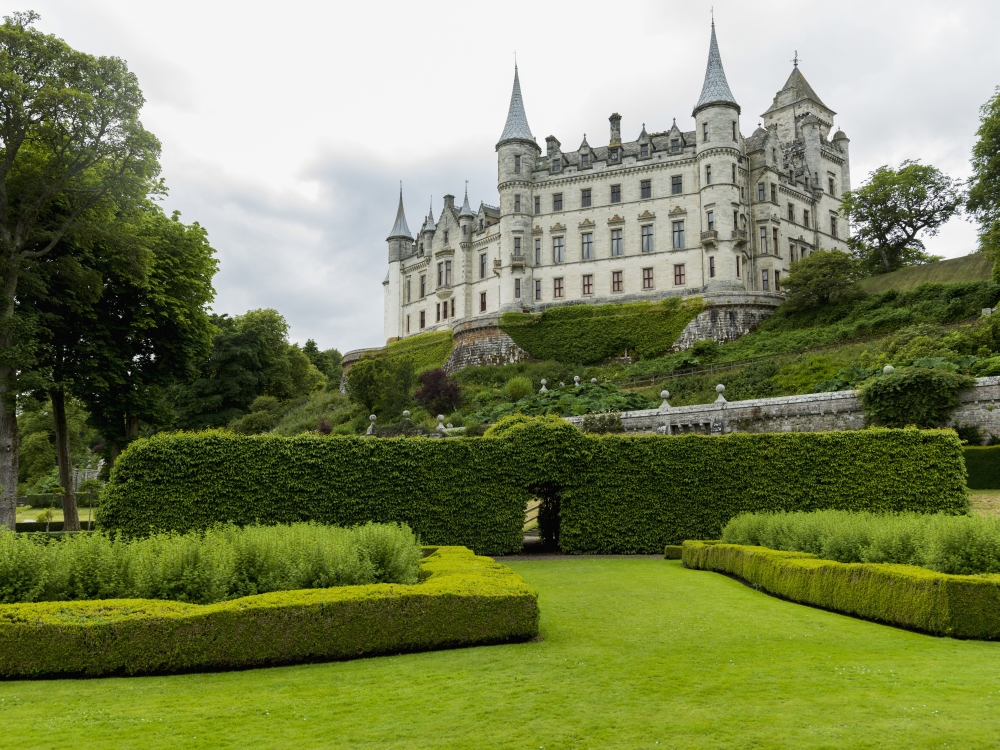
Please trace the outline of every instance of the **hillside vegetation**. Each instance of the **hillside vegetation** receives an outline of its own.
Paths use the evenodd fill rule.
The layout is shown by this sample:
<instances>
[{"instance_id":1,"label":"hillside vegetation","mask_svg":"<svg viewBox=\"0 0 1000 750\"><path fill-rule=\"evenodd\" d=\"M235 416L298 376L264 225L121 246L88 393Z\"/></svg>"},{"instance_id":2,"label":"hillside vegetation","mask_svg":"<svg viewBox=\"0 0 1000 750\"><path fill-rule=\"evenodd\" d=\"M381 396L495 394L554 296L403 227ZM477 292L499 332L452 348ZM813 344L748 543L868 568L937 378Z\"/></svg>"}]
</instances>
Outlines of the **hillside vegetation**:
<instances>
[{"instance_id":1,"label":"hillside vegetation","mask_svg":"<svg viewBox=\"0 0 1000 750\"><path fill-rule=\"evenodd\" d=\"M980 252L957 258L939 261L905 268L886 274L882 274L866 278L858 282L858 287L867 293L876 294L890 290L909 291L925 283L946 284L983 281L990 281L994 263L988 254Z\"/></svg>"}]
</instances>

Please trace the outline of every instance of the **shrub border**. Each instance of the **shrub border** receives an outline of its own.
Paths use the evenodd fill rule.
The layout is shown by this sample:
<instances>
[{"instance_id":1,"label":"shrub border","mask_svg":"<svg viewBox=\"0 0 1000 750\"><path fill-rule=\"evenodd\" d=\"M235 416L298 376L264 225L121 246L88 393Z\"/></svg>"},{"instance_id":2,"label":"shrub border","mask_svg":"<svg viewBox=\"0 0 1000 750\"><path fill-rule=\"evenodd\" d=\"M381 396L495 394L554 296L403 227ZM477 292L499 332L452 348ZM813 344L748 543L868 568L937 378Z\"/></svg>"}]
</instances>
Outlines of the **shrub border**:
<instances>
[{"instance_id":1,"label":"shrub border","mask_svg":"<svg viewBox=\"0 0 1000 750\"><path fill-rule=\"evenodd\" d=\"M8 679L32 677L125 675L244 668L446 648L530 639L538 634L537 593L512 570L463 547L431 547L421 563L421 583L414 586L383 584L277 592L206 605L157 600L100 600L0 605L0 677Z\"/></svg>"},{"instance_id":2,"label":"shrub border","mask_svg":"<svg viewBox=\"0 0 1000 750\"><path fill-rule=\"evenodd\" d=\"M788 600L930 634L971 639L1000 639L1000 575L962 576L939 573L914 566L890 564L841 563L819 558L809 553L780 551L763 547L684 541L682 561L685 567L731 574L767 592Z\"/></svg>"}]
</instances>

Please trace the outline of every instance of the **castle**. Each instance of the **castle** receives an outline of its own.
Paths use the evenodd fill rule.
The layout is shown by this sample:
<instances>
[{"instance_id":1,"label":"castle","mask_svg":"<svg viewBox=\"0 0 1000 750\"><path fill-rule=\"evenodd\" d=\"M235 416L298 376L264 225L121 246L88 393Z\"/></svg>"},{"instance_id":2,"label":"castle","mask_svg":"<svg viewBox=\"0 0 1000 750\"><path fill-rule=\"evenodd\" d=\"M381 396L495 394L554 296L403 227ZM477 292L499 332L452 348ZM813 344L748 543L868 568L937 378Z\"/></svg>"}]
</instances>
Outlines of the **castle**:
<instances>
[{"instance_id":1,"label":"castle","mask_svg":"<svg viewBox=\"0 0 1000 750\"><path fill-rule=\"evenodd\" d=\"M822 102L799 70L797 58L790 76L762 117L763 126L744 139L739 120L741 111L724 73L713 21L703 90L693 109L694 130L682 131L675 123L666 131L648 133L644 125L636 141L621 141L621 115L611 114L609 143L592 148L585 137L577 150L565 152L556 136L546 137L544 155L529 127L516 68L507 121L497 144L499 206L470 207L467 190L461 208L449 194L436 221L432 209L414 239L406 223L401 192L395 223L387 240L389 269L384 285L384 331L387 342L432 330L495 327L497 317L505 311L537 312L557 304L595 304L699 295L720 305L739 304L758 310L743 325L750 328L780 302L781 281L792 263L816 249L847 249L848 225L838 213L842 193L850 189L848 138L839 129L830 137L835 113Z\"/></svg>"}]
</instances>

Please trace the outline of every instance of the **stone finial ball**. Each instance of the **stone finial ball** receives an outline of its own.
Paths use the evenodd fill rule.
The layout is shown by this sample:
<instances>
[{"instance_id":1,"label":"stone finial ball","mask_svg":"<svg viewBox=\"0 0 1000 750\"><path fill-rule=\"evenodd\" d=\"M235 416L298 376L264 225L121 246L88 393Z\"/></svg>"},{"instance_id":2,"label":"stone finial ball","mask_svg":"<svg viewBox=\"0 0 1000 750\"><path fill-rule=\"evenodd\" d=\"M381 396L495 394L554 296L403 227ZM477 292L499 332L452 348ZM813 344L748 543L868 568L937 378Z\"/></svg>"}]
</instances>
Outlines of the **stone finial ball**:
<instances>
[{"instance_id":1,"label":"stone finial ball","mask_svg":"<svg viewBox=\"0 0 1000 750\"><path fill-rule=\"evenodd\" d=\"M591 379L591 383L595 385L598 383L598 379L596 377Z\"/></svg>"},{"instance_id":2,"label":"stone finial ball","mask_svg":"<svg viewBox=\"0 0 1000 750\"><path fill-rule=\"evenodd\" d=\"M581 378L578 376L574 376L574 382L577 386L580 382Z\"/></svg>"},{"instance_id":3,"label":"stone finial ball","mask_svg":"<svg viewBox=\"0 0 1000 750\"><path fill-rule=\"evenodd\" d=\"M402 416L403 416L405 420L410 418L410 413L407 409L402 412Z\"/></svg>"},{"instance_id":4,"label":"stone finial ball","mask_svg":"<svg viewBox=\"0 0 1000 750\"><path fill-rule=\"evenodd\" d=\"M561 381L559 383L559 387L564 387L565 385L565 383Z\"/></svg>"},{"instance_id":5,"label":"stone finial ball","mask_svg":"<svg viewBox=\"0 0 1000 750\"><path fill-rule=\"evenodd\" d=\"M662 390L660 393L660 397L665 400L669 398L670 394L668 390Z\"/></svg>"},{"instance_id":6,"label":"stone finial ball","mask_svg":"<svg viewBox=\"0 0 1000 750\"><path fill-rule=\"evenodd\" d=\"M375 422L377 418L375 414L372 414L369 416L369 420L373 423Z\"/></svg>"},{"instance_id":7,"label":"stone finial ball","mask_svg":"<svg viewBox=\"0 0 1000 750\"><path fill-rule=\"evenodd\" d=\"M888 375L893 373L894 371L894 367L890 365L886 365L882 370L883 374Z\"/></svg>"},{"instance_id":8,"label":"stone finial ball","mask_svg":"<svg viewBox=\"0 0 1000 750\"><path fill-rule=\"evenodd\" d=\"M547 385L547 380L545 379L541 379L541 385Z\"/></svg>"},{"instance_id":9,"label":"stone finial ball","mask_svg":"<svg viewBox=\"0 0 1000 750\"><path fill-rule=\"evenodd\" d=\"M443 422L444 420L444 415L439 414L437 417L437 419L439 422Z\"/></svg>"},{"instance_id":10,"label":"stone finial ball","mask_svg":"<svg viewBox=\"0 0 1000 750\"><path fill-rule=\"evenodd\" d=\"M718 384L715 389L717 393L721 394L725 392L726 388L724 384Z\"/></svg>"}]
</instances>

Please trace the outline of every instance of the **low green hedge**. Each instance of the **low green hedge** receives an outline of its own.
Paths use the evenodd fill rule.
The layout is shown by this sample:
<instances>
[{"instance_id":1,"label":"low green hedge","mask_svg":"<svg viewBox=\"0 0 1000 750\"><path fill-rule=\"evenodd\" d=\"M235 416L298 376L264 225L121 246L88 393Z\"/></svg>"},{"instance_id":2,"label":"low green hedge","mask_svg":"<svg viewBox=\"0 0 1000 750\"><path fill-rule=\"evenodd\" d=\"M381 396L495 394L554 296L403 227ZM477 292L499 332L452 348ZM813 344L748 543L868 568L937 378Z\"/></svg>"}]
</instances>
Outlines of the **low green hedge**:
<instances>
[{"instance_id":1,"label":"low green hedge","mask_svg":"<svg viewBox=\"0 0 1000 750\"><path fill-rule=\"evenodd\" d=\"M971 446L965 446L963 451L968 477L968 487L972 489L1000 489L1000 446L989 446L985 447Z\"/></svg>"},{"instance_id":2,"label":"low green hedge","mask_svg":"<svg viewBox=\"0 0 1000 750\"><path fill-rule=\"evenodd\" d=\"M683 564L689 568L716 571L736 576L770 593L793 601L933 634L961 638L1000 639L1000 575L960 576L938 573L914 566L891 564L843 563L820 559L809 553L777 551L759 547L686 541L683 546Z\"/></svg>"},{"instance_id":3,"label":"low green hedge","mask_svg":"<svg viewBox=\"0 0 1000 750\"><path fill-rule=\"evenodd\" d=\"M28 495L18 498L18 503L26 502L29 507L34 508L62 508L62 494L37 494L35 495ZM100 493L92 492L94 493L77 493L76 497L78 509L85 509L90 507L97 508L100 504Z\"/></svg>"},{"instance_id":4,"label":"low green hedge","mask_svg":"<svg viewBox=\"0 0 1000 750\"><path fill-rule=\"evenodd\" d=\"M510 569L461 547L436 547L421 563L423 581L415 585L383 584L271 593L207 605L153 600L109 600L0 605L0 677L11 678L63 675L141 674L195 670L241 668L308 661L314 661L528 639L538 634L537 593Z\"/></svg>"}]
</instances>

